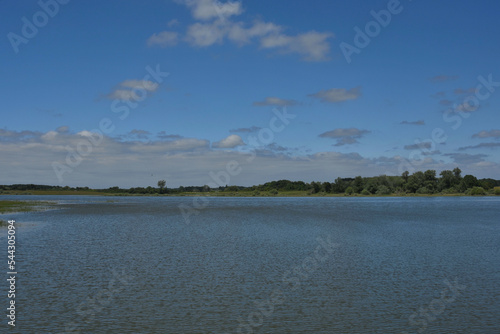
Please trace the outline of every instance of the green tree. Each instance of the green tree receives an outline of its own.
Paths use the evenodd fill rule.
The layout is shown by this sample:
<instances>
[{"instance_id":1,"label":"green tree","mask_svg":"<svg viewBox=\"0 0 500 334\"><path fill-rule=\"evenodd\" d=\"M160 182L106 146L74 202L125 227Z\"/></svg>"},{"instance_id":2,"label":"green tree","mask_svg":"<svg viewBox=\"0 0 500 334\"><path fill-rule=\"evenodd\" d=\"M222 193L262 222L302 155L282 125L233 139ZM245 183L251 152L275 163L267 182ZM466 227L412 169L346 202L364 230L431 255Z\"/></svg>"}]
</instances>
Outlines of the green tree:
<instances>
[{"instance_id":1,"label":"green tree","mask_svg":"<svg viewBox=\"0 0 500 334\"><path fill-rule=\"evenodd\" d=\"M438 187L440 191L451 188L452 187L456 184L456 180L455 176L453 172L449 170L443 170L440 174L441 178L439 180L439 187Z\"/></svg>"},{"instance_id":2,"label":"green tree","mask_svg":"<svg viewBox=\"0 0 500 334\"><path fill-rule=\"evenodd\" d=\"M425 176L423 172L419 171L417 172L416 172L410 176L406 185L406 190L412 193L414 193L420 188L424 186L425 178Z\"/></svg>"},{"instance_id":3,"label":"green tree","mask_svg":"<svg viewBox=\"0 0 500 334\"><path fill-rule=\"evenodd\" d=\"M409 178L409 173L410 172L406 171L402 173L402 177L405 183L407 183Z\"/></svg>"},{"instance_id":4,"label":"green tree","mask_svg":"<svg viewBox=\"0 0 500 334\"><path fill-rule=\"evenodd\" d=\"M437 186L437 182L436 171L434 170L428 170L424 172L424 186L426 189L427 193L432 193L436 190Z\"/></svg>"},{"instance_id":5,"label":"green tree","mask_svg":"<svg viewBox=\"0 0 500 334\"><path fill-rule=\"evenodd\" d=\"M334 182L333 186L332 184L332 189L334 193L344 193L346 189L346 187L345 183L342 178L338 177Z\"/></svg>"},{"instance_id":6,"label":"green tree","mask_svg":"<svg viewBox=\"0 0 500 334\"><path fill-rule=\"evenodd\" d=\"M468 189L478 186L480 186L480 183L475 176L471 175L465 175L463 179L461 180L460 185L459 187L461 191L465 191Z\"/></svg>"},{"instance_id":7,"label":"green tree","mask_svg":"<svg viewBox=\"0 0 500 334\"><path fill-rule=\"evenodd\" d=\"M360 176L356 176L354 180L352 182L352 187L354 191L354 192L359 193L364 189L364 181L362 177Z\"/></svg>"},{"instance_id":8,"label":"green tree","mask_svg":"<svg viewBox=\"0 0 500 334\"><path fill-rule=\"evenodd\" d=\"M386 186L384 185L380 185L377 190L376 194L381 195L387 195L391 194L391 190Z\"/></svg>"},{"instance_id":9,"label":"green tree","mask_svg":"<svg viewBox=\"0 0 500 334\"><path fill-rule=\"evenodd\" d=\"M374 194L377 192L379 185L379 183L377 179L375 178L371 178L366 182L365 191L366 189L369 193Z\"/></svg>"},{"instance_id":10,"label":"green tree","mask_svg":"<svg viewBox=\"0 0 500 334\"><path fill-rule=\"evenodd\" d=\"M354 189L350 186L346 188L345 193L347 195L352 195L354 193Z\"/></svg>"},{"instance_id":11,"label":"green tree","mask_svg":"<svg viewBox=\"0 0 500 334\"><path fill-rule=\"evenodd\" d=\"M313 182L315 181L311 182L312 189L312 193L319 193L321 189L321 183L319 182Z\"/></svg>"},{"instance_id":12,"label":"green tree","mask_svg":"<svg viewBox=\"0 0 500 334\"><path fill-rule=\"evenodd\" d=\"M323 190L327 193L330 193L332 190L332 186L330 182L323 182L322 186Z\"/></svg>"},{"instance_id":13,"label":"green tree","mask_svg":"<svg viewBox=\"0 0 500 334\"><path fill-rule=\"evenodd\" d=\"M160 193L163 193L163 189L166 185L166 181L164 180L159 180L157 184L160 189Z\"/></svg>"}]
</instances>

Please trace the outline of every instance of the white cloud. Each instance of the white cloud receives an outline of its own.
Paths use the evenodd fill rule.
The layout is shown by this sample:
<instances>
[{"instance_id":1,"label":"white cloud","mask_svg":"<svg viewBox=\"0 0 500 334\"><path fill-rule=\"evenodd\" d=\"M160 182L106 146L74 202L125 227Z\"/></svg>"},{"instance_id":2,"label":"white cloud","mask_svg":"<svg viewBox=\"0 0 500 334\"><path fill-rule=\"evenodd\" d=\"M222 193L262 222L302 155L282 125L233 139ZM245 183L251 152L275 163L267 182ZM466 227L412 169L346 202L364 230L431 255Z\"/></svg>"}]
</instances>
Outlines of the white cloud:
<instances>
[{"instance_id":1,"label":"white cloud","mask_svg":"<svg viewBox=\"0 0 500 334\"><path fill-rule=\"evenodd\" d=\"M335 88L326 90L322 90L316 93L307 95L318 99L322 102L335 103L351 100L355 100L361 96L361 92L360 87L356 87L348 90L343 88Z\"/></svg>"},{"instance_id":2,"label":"white cloud","mask_svg":"<svg viewBox=\"0 0 500 334\"><path fill-rule=\"evenodd\" d=\"M262 101L257 101L253 103L253 106L291 106L299 104L297 101L293 100L288 100L275 97L267 97Z\"/></svg>"},{"instance_id":3,"label":"white cloud","mask_svg":"<svg viewBox=\"0 0 500 334\"><path fill-rule=\"evenodd\" d=\"M280 53L294 53L302 56L302 60L309 61L324 61L329 60L330 46L329 39L335 35L328 32L323 33L312 31L295 35L288 35L284 33L284 27L268 22L256 21L249 25L244 22L236 22L230 19L234 16L240 15L243 11L241 2L230 1L223 3L212 0L176 0L190 8L194 18L203 22L197 22L189 26L184 39L194 47L206 47L216 44L222 44L226 39L240 46L256 40L262 49L275 50ZM167 36L161 38L160 34L152 36L153 40L147 43L159 44L165 40L167 45L173 45L168 43L172 40L177 42L177 36Z\"/></svg>"},{"instance_id":4,"label":"white cloud","mask_svg":"<svg viewBox=\"0 0 500 334\"><path fill-rule=\"evenodd\" d=\"M179 21L177 19L173 19L171 20L167 23L168 28L169 27L175 26L179 24Z\"/></svg>"},{"instance_id":5,"label":"white cloud","mask_svg":"<svg viewBox=\"0 0 500 334\"><path fill-rule=\"evenodd\" d=\"M106 96L110 99L116 99L125 101L134 100L139 100L139 96L133 91L132 90L116 89Z\"/></svg>"},{"instance_id":6,"label":"white cloud","mask_svg":"<svg viewBox=\"0 0 500 334\"><path fill-rule=\"evenodd\" d=\"M210 46L216 43L221 44L228 30L223 26L216 22L217 23L195 23L189 27L186 35L186 39L191 45L199 47L205 47Z\"/></svg>"},{"instance_id":7,"label":"white cloud","mask_svg":"<svg viewBox=\"0 0 500 334\"><path fill-rule=\"evenodd\" d=\"M312 31L294 36L290 36L283 34L275 34L267 36L261 39L261 48L275 48L284 53L297 53L302 55L304 61L324 61L329 59L328 55L330 51L330 45L327 40L335 35L328 33L320 33L313 31Z\"/></svg>"},{"instance_id":8,"label":"white cloud","mask_svg":"<svg viewBox=\"0 0 500 334\"><path fill-rule=\"evenodd\" d=\"M192 15L195 19L202 20L210 20L216 18L224 19L232 16L239 15L243 12L243 10L241 2L235 1L228 1L224 3L216 0L179 0L178 2L184 4L190 8Z\"/></svg>"},{"instance_id":9,"label":"white cloud","mask_svg":"<svg viewBox=\"0 0 500 334\"><path fill-rule=\"evenodd\" d=\"M242 146L245 145L245 144L242 139L239 135L235 135L233 134L217 142L214 142L212 145L213 148L234 148L238 146Z\"/></svg>"},{"instance_id":10,"label":"white cloud","mask_svg":"<svg viewBox=\"0 0 500 334\"><path fill-rule=\"evenodd\" d=\"M366 134L371 132L367 130L362 130L355 128L338 128L321 134L320 133L319 137L326 138L332 138L337 139L337 143L333 146L341 146L351 144L359 143L357 139L361 138Z\"/></svg>"},{"instance_id":11,"label":"white cloud","mask_svg":"<svg viewBox=\"0 0 500 334\"><path fill-rule=\"evenodd\" d=\"M144 91L147 93L151 93L157 90L160 85L148 80L141 80L129 79L131 80L126 80L120 83L118 88L114 90L105 97L112 100L116 99L126 101L134 100L137 101L144 99L144 93L138 94L139 91Z\"/></svg>"},{"instance_id":12,"label":"white cloud","mask_svg":"<svg viewBox=\"0 0 500 334\"><path fill-rule=\"evenodd\" d=\"M265 36L271 34L277 34L281 32L283 28L279 26L272 23L268 23L259 21L257 21L249 28L245 28L243 22L239 22L230 24L228 28L228 38L232 41L240 45L246 44L250 42L252 38Z\"/></svg>"},{"instance_id":13,"label":"white cloud","mask_svg":"<svg viewBox=\"0 0 500 334\"><path fill-rule=\"evenodd\" d=\"M59 132L54 131L50 131L41 136L41 139L45 141L51 141L55 139L58 133Z\"/></svg>"},{"instance_id":14,"label":"white cloud","mask_svg":"<svg viewBox=\"0 0 500 334\"><path fill-rule=\"evenodd\" d=\"M477 133L472 136L472 138L488 138L492 137L495 138L500 139L500 130L498 129L494 129L490 131L483 130L478 133Z\"/></svg>"},{"instance_id":15,"label":"white cloud","mask_svg":"<svg viewBox=\"0 0 500 334\"><path fill-rule=\"evenodd\" d=\"M156 45L162 47L175 46L178 42L178 32L163 31L156 34L154 34L148 38L147 43L148 46L154 46Z\"/></svg>"},{"instance_id":16,"label":"white cloud","mask_svg":"<svg viewBox=\"0 0 500 334\"><path fill-rule=\"evenodd\" d=\"M120 82L120 86L133 89L144 89L151 92L155 91L159 86L159 84L148 80L126 80L121 83Z\"/></svg>"}]
</instances>

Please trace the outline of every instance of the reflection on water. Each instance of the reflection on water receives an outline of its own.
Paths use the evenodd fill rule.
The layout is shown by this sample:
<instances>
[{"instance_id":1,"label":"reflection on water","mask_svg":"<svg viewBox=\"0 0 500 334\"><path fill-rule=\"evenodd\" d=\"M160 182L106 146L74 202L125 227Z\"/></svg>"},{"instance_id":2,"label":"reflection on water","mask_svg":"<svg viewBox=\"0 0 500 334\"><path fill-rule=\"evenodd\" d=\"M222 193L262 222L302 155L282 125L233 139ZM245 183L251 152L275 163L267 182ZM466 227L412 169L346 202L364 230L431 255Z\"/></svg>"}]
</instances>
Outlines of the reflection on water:
<instances>
[{"instance_id":1,"label":"reflection on water","mask_svg":"<svg viewBox=\"0 0 500 334\"><path fill-rule=\"evenodd\" d=\"M18 226L16 258L18 269L18 320L13 333L60 333L64 332L101 333L393 333L424 331L428 333L496 333L500 322L500 227L498 218L500 198L208 198L207 206L185 221L179 209L180 204L192 206L192 197L42 197L30 196L26 199L57 200L62 209L14 215L0 219L16 219ZM6 246L6 231L0 229L1 243Z\"/></svg>"}]
</instances>

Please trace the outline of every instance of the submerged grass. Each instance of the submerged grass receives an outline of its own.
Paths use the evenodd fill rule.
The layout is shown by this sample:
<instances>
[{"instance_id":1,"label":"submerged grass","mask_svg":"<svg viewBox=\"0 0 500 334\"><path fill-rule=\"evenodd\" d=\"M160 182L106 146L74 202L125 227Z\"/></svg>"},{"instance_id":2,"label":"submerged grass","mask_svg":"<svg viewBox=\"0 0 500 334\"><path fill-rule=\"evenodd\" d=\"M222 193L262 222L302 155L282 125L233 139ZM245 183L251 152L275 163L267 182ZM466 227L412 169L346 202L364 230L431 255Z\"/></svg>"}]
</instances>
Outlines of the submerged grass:
<instances>
[{"instance_id":1,"label":"submerged grass","mask_svg":"<svg viewBox=\"0 0 500 334\"><path fill-rule=\"evenodd\" d=\"M38 211L45 208L49 207L55 203L44 201L24 201L4 200L0 200L0 214L18 212L23 212Z\"/></svg>"}]
</instances>

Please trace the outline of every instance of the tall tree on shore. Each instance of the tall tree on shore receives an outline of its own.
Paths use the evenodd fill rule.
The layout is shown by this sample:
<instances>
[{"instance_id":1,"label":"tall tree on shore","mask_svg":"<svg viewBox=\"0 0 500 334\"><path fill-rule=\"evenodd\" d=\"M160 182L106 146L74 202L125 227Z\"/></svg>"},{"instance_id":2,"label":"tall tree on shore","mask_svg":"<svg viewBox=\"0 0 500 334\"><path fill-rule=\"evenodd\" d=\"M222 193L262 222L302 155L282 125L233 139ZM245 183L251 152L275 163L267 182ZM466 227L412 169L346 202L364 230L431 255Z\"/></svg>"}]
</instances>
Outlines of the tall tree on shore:
<instances>
[{"instance_id":1,"label":"tall tree on shore","mask_svg":"<svg viewBox=\"0 0 500 334\"><path fill-rule=\"evenodd\" d=\"M166 185L166 181L164 180L159 180L157 184L160 189L160 193L163 193L163 189Z\"/></svg>"}]
</instances>

